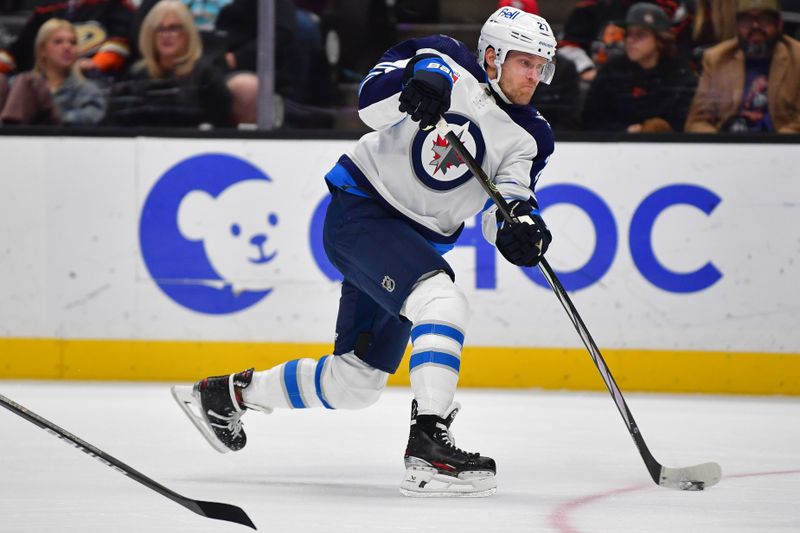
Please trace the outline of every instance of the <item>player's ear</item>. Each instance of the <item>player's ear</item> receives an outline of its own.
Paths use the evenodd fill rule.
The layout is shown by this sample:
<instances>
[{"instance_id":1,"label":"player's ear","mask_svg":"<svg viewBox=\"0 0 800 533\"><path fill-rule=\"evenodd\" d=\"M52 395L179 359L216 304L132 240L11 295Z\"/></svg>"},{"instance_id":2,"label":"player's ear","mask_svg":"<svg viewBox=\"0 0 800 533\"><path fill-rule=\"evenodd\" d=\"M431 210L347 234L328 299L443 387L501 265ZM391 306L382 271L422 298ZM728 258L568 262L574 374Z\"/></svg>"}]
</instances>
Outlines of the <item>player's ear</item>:
<instances>
[{"instance_id":1,"label":"player's ear","mask_svg":"<svg viewBox=\"0 0 800 533\"><path fill-rule=\"evenodd\" d=\"M179 230L184 237L189 240L203 240L208 232L208 224L213 222L213 216L214 198L204 191L196 190L186 195L181 202L178 210L177 219Z\"/></svg>"},{"instance_id":2,"label":"player's ear","mask_svg":"<svg viewBox=\"0 0 800 533\"><path fill-rule=\"evenodd\" d=\"M495 79L497 71L495 63L496 55L495 51L493 47L487 47L484 53L484 67L490 79Z\"/></svg>"}]
</instances>

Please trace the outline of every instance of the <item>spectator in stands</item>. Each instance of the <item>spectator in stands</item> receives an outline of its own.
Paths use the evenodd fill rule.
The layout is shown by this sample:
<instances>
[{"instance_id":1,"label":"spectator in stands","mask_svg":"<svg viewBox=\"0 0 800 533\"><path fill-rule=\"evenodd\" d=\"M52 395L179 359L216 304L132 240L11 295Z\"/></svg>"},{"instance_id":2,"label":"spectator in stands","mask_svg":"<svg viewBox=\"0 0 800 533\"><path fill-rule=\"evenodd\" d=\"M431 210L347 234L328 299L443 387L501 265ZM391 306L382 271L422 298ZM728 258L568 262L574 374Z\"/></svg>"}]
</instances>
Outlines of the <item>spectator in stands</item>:
<instances>
[{"instance_id":1,"label":"spectator in stands","mask_svg":"<svg viewBox=\"0 0 800 533\"><path fill-rule=\"evenodd\" d=\"M733 38L736 33L736 16L737 0L698 0L693 22L692 35L694 42L699 45L708 44L715 44Z\"/></svg>"},{"instance_id":2,"label":"spectator in stands","mask_svg":"<svg viewBox=\"0 0 800 533\"><path fill-rule=\"evenodd\" d=\"M556 54L556 61L557 67L552 81L548 84L539 84L531 102L534 106L547 120L555 131L570 131L579 129L581 121L581 96L580 77L574 63L557 49ZM536 15L541 15L537 0L499 0L497 7L511 6Z\"/></svg>"},{"instance_id":3,"label":"spectator in stands","mask_svg":"<svg viewBox=\"0 0 800 533\"><path fill-rule=\"evenodd\" d=\"M236 124L256 124L259 87L257 72L258 28L258 0L182 0L193 13L203 43L205 56L211 59L226 75L226 82L233 98L233 117ZM326 76L311 77L313 72L327 66L317 12L294 5L294 0L275 0L275 50L276 70L274 80L276 93L301 103L322 104L320 95L330 96L329 83L322 82ZM136 14L134 28L139 27L147 13L161 0L143 0ZM297 2L313 10L325 9L326 1Z\"/></svg>"},{"instance_id":4,"label":"spectator in stands","mask_svg":"<svg viewBox=\"0 0 800 533\"><path fill-rule=\"evenodd\" d=\"M201 35L201 39L207 35L213 35L216 29L216 20L219 14L220 10L231 2L231 0L182 0L187 6L193 14L195 24ZM140 0L134 15L130 33L132 42L136 44L141 27L144 18L159 0ZM132 59L139 60L138 50L134 47L131 54ZM208 53L206 46L206 42L204 40L204 53Z\"/></svg>"},{"instance_id":5,"label":"spectator in stands","mask_svg":"<svg viewBox=\"0 0 800 533\"><path fill-rule=\"evenodd\" d=\"M329 82L327 72L327 67L318 18L306 9L297 8L292 0L276 0L275 5L275 64L274 91L288 101L319 105L327 103ZM234 0L221 10L217 19L217 29L227 35L227 40L224 61L230 73L229 86L234 93L238 115L255 117L258 92L257 64L258 28L258 0ZM286 119L291 122L293 109L287 106Z\"/></svg>"},{"instance_id":6,"label":"spectator in stands","mask_svg":"<svg viewBox=\"0 0 800 533\"><path fill-rule=\"evenodd\" d=\"M5 124L51 124L76 125L97 124L103 119L106 108L105 98L98 87L84 78L77 66L77 37L75 29L67 20L50 19L40 27L35 40L35 64L33 70L22 73L15 77L4 103L0 99L0 120Z\"/></svg>"},{"instance_id":7,"label":"spectator in stands","mask_svg":"<svg viewBox=\"0 0 800 533\"><path fill-rule=\"evenodd\" d=\"M14 42L5 50L0 50L0 73L7 73L32 69L35 61L33 54L35 38L41 26L49 19L56 18L67 20L73 24L78 38L77 44L78 66L83 73L91 77L113 77L123 72L129 53L129 28L133 15L133 9L127 0L39 0L33 9L33 13Z\"/></svg>"},{"instance_id":8,"label":"spectator in stands","mask_svg":"<svg viewBox=\"0 0 800 533\"><path fill-rule=\"evenodd\" d=\"M614 57L623 55L623 34L620 27L615 22L623 19L631 5L636 4L637 0L579 0L565 23L563 37L558 46L563 55L573 61L584 81L591 82L597 74L598 66ZM678 0L652 0L663 8L670 18L674 15L679 6Z\"/></svg>"},{"instance_id":9,"label":"spectator in stands","mask_svg":"<svg viewBox=\"0 0 800 533\"><path fill-rule=\"evenodd\" d=\"M800 133L800 42L784 35L779 0L739 0L737 11L737 37L723 42L707 50L703 59L703 70L698 89L694 97L686 124L686 132L716 132L720 131L749 132L772 131L782 133Z\"/></svg>"},{"instance_id":10,"label":"spectator in stands","mask_svg":"<svg viewBox=\"0 0 800 533\"><path fill-rule=\"evenodd\" d=\"M691 65L695 73L700 71L703 51L708 48L722 41L734 37L736 28L735 17L737 0L698 0L691 2L687 2L683 15L687 25L686 30L680 33L678 43L679 52Z\"/></svg>"},{"instance_id":11,"label":"spectator in stands","mask_svg":"<svg viewBox=\"0 0 800 533\"><path fill-rule=\"evenodd\" d=\"M195 127L206 124L221 127L232 125L231 105L232 99L222 72L202 56L202 45L191 12L180 0L162 0L155 5L143 20L139 38L139 48L143 58L132 67L127 79L114 85L111 98L112 117L114 122L123 125L146 126Z\"/></svg>"},{"instance_id":12,"label":"spectator in stands","mask_svg":"<svg viewBox=\"0 0 800 533\"><path fill-rule=\"evenodd\" d=\"M257 118L259 90L257 57L259 20L258 13L258 0L234 0L220 11L217 21L217 29L226 35L222 65L228 69L228 85L234 97L234 113L240 123L257 123ZM292 0L276 0L275 5L275 62L274 89L277 94L286 95L293 93L293 59L295 52L297 20L296 8Z\"/></svg>"},{"instance_id":13,"label":"spectator in stands","mask_svg":"<svg viewBox=\"0 0 800 533\"><path fill-rule=\"evenodd\" d=\"M584 126L591 130L625 131L630 133L672 131L681 131L696 84L696 78L687 63L676 55L674 37L670 31L670 21L665 12L657 5L648 3L636 3L629 9L625 21L624 56L614 58L602 66L587 95L583 115Z\"/></svg>"},{"instance_id":14,"label":"spectator in stands","mask_svg":"<svg viewBox=\"0 0 800 533\"><path fill-rule=\"evenodd\" d=\"M227 33L227 49L225 55L225 60L230 70L255 72L257 68L258 6L258 0L234 0L221 10L217 20L217 29ZM293 58L297 48L296 35L297 27L296 8L292 0L278 0L275 4L275 22L276 70L275 85L276 91L282 94L290 94L294 86Z\"/></svg>"}]
</instances>

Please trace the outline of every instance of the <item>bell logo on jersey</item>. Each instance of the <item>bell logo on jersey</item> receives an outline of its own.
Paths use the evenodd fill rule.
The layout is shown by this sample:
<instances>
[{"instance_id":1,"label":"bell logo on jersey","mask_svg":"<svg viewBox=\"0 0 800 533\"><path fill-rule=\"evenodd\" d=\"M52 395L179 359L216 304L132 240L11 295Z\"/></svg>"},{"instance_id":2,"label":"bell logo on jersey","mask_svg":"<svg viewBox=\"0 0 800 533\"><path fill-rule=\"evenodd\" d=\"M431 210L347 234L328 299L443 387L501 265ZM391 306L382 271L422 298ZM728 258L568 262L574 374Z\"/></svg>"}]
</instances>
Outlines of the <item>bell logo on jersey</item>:
<instances>
[{"instance_id":1,"label":"bell logo on jersey","mask_svg":"<svg viewBox=\"0 0 800 533\"><path fill-rule=\"evenodd\" d=\"M427 131L420 130L413 139L410 152L415 177L429 188L440 191L447 191L458 187L468 182L474 176L445 138L441 136L435 128ZM447 113L444 118L450 125L453 131L480 165L483 161L485 154L485 144L480 130L476 124L466 117L455 113Z\"/></svg>"},{"instance_id":2,"label":"bell logo on jersey","mask_svg":"<svg viewBox=\"0 0 800 533\"><path fill-rule=\"evenodd\" d=\"M142 210L140 225L140 241L143 260L153 281L173 301L191 310L208 314L225 314L240 311L254 305L272 292L280 261L278 199L274 198L269 177L250 163L234 156L219 154L202 154L179 162L162 175L150 190Z\"/></svg>"}]
</instances>

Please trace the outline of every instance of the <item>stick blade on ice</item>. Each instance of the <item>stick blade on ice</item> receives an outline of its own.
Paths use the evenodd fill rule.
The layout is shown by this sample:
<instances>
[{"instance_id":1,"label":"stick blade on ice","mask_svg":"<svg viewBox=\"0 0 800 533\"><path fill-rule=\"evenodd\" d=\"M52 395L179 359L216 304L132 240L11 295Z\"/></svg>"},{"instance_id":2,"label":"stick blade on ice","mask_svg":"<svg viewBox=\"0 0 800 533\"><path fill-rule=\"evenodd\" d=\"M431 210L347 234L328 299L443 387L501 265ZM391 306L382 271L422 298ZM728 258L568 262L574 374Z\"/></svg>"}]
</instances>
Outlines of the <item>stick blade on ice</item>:
<instances>
[{"instance_id":1,"label":"stick blade on ice","mask_svg":"<svg viewBox=\"0 0 800 533\"><path fill-rule=\"evenodd\" d=\"M722 477L722 473L720 465L714 462L709 462L702 464L679 468L672 468L662 466L658 482L659 486L681 490L698 491L714 485L718 483Z\"/></svg>"},{"instance_id":2,"label":"stick blade on ice","mask_svg":"<svg viewBox=\"0 0 800 533\"><path fill-rule=\"evenodd\" d=\"M225 503L201 501L195 501L197 508L190 509L199 514L209 518L238 523L256 530L256 527L244 510L239 507Z\"/></svg>"},{"instance_id":3,"label":"stick blade on ice","mask_svg":"<svg viewBox=\"0 0 800 533\"><path fill-rule=\"evenodd\" d=\"M242 509L236 506L222 503L201 501L191 499L179 494L164 486L119 460L17 403L0 394L0 407L4 407L24 419L45 430L52 435L66 442L117 471L199 515L209 518L238 523L256 529L254 524Z\"/></svg>"}]
</instances>

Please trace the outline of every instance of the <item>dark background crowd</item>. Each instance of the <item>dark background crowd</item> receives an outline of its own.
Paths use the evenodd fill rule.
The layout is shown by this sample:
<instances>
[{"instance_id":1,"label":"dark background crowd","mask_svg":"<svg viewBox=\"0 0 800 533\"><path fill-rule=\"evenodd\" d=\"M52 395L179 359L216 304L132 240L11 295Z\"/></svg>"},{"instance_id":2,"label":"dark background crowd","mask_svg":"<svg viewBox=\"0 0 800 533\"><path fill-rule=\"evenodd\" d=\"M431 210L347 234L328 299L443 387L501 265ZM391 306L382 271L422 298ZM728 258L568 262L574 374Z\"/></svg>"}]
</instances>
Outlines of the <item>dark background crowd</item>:
<instances>
[{"instance_id":1,"label":"dark background crowd","mask_svg":"<svg viewBox=\"0 0 800 533\"><path fill-rule=\"evenodd\" d=\"M511 5L547 18L560 38L555 79L550 85L540 85L532 101L557 131L656 132L800 132L800 0L579 0L392 0L274 0L276 127L364 130L357 114L357 85L386 49L402 39L442 32L475 47L482 23L498 6ZM256 123L259 86L257 72L258 0L98 0L0 0L0 128L22 125L200 128L247 128Z\"/></svg>"}]
</instances>

